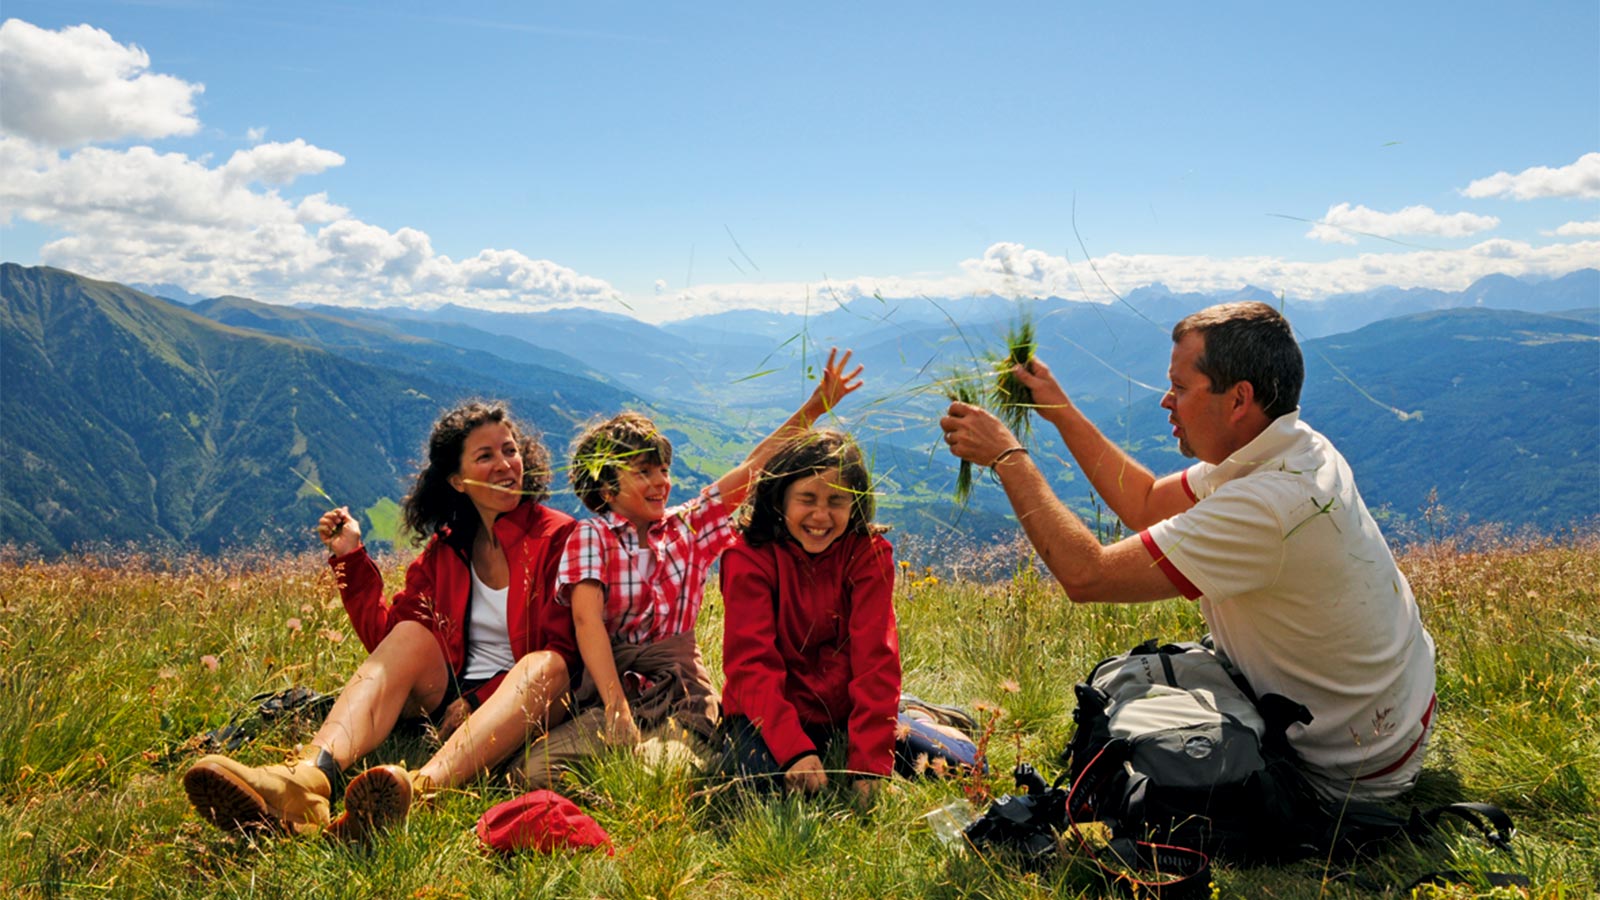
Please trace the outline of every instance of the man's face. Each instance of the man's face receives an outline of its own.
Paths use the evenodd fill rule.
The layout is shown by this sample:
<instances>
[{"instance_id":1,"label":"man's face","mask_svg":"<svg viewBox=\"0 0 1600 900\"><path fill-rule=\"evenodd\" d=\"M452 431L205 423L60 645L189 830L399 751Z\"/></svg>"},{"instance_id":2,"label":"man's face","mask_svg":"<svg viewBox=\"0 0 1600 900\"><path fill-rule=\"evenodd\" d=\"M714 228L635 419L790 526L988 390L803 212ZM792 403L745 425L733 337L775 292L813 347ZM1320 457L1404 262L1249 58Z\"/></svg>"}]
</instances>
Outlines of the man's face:
<instances>
[{"instance_id":1,"label":"man's face","mask_svg":"<svg viewBox=\"0 0 1600 900\"><path fill-rule=\"evenodd\" d=\"M1184 456L1215 464L1222 463L1233 450L1229 445L1229 393L1212 393L1212 383L1195 365L1204 352L1204 337L1191 331L1174 345L1169 370L1170 388L1160 405L1169 411L1169 422L1173 425L1180 451Z\"/></svg>"}]
</instances>

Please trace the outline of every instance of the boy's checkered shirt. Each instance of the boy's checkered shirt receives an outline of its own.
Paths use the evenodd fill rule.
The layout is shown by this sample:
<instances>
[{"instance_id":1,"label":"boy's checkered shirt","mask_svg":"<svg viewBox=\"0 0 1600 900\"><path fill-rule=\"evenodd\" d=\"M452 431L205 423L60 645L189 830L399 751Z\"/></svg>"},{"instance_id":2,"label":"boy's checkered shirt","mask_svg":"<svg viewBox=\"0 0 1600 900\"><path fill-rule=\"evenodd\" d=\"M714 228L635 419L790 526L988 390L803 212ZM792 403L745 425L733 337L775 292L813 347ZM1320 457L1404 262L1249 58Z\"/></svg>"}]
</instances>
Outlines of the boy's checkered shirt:
<instances>
[{"instance_id":1,"label":"boy's checkered shirt","mask_svg":"<svg viewBox=\"0 0 1600 900\"><path fill-rule=\"evenodd\" d=\"M639 577L634 553L639 549L637 529L610 511L579 523L566 544L557 584L557 601L570 606L572 585L591 579L601 583L605 597L604 618L608 634L634 644L650 643L694 628L703 599L703 586L710 566L737 540L730 521L731 514L714 483L690 502L668 509L664 518L650 525L648 539L655 563L647 580Z\"/></svg>"}]
</instances>

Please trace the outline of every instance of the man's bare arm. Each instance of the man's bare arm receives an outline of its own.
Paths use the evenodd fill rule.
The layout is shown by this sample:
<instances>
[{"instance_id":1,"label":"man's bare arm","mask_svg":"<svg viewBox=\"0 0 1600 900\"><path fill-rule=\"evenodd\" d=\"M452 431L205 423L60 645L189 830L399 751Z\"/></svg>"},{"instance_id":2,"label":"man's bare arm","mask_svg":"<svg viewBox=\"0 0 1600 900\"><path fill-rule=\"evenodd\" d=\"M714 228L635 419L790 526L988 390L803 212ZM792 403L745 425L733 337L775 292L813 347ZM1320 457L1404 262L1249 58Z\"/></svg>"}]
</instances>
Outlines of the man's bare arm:
<instances>
[{"instance_id":1,"label":"man's bare arm","mask_svg":"<svg viewBox=\"0 0 1600 900\"><path fill-rule=\"evenodd\" d=\"M1011 452L993 468L1028 539L1073 602L1145 602L1176 596L1178 592L1152 559L1137 536L1103 547L1090 529L1055 496L1048 483L1028 454ZM955 402L941 424L953 454L981 465L989 465L1017 443L1015 437L986 410Z\"/></svg>"},{"instance_id":2,"label":"man's bare arm","mask_svg":"<svg viewBox=\"0 0 1600 900\"><path fill-rule=\"evenodd\" d=\"M1042 361L1035 358L1030 364L1033 370L1020 365L1014 370L1018 378L1032 391L1036 413L1057 429L1069 451L1098 494L1125 525L1134 530L1140 530L1188 509L1194 502L1183 485L1181 473L1157 477L1101 432L1071 401Z\"/></svg>"}]
</instances>

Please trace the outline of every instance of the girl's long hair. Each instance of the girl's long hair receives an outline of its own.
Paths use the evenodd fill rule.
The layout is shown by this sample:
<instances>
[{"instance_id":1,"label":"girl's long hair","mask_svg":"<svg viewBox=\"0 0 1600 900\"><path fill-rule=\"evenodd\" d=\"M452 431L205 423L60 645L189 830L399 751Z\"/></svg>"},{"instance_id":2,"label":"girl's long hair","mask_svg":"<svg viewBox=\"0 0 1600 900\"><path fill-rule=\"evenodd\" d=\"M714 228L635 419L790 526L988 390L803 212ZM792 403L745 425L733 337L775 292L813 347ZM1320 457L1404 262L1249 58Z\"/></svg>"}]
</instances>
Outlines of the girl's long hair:
<instances>
[{"instance_id":1,"label":"girl's long hair","mask_svg":"<svg viewBox=\"0 0 1600 900\"><path fill-rule=\"evenodd\" d=\"M760 473L736 522L747 544L755 546L792 539L784 520L784 496L788 486L799 480L833 469L839 472L839 487L849 493L852 499L845 534L872 535L888 530L874 524L875 504L870 475L859 447L849 435L835 429L821 429L798 437L778 450Z\"/></svg>"},{"instance_id":2,"label":"girl's long hair","mask_svg":"<svg viewBox=\"0 0 1600 900\"><path fill-rule=\"evenodd\" d=\"M536 430L522 425L513 419L504 404L470 401L443 414L432 428L427 447L427 461L416 475L411 490L402 503L403 526L421 543L436 535L466 559L482 520L470 499L451 485L448 479L459 472L465 441L472 431L485 424L505 424L510 427L520 447L524 469L521 489L526 501L539 502L547 498L550 475L550 457Z\"/></svg>"}]
</instances>

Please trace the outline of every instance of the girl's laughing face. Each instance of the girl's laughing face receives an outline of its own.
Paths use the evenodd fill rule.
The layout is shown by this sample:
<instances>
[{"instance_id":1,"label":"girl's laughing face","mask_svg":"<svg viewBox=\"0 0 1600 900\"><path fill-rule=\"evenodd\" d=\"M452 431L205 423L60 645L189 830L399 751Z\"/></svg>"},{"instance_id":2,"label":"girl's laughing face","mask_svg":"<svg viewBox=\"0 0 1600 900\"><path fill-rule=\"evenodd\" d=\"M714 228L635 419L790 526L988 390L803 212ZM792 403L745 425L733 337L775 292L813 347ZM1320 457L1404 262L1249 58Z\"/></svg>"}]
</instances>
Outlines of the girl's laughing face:
<instances>
[{"instance_id":1,"label":"girl's laughing face","mask_svg":"<svg viewBox=\"0 0 1600 900\"><path fill-rule=\"evenodd\" d=\"M839 469L832 468L793 481L785 488L783 498L783 518L788 532L806 552L814 554L822 552L846 532L854 497L842 486Z\"/></svg>"}]
</instances>

